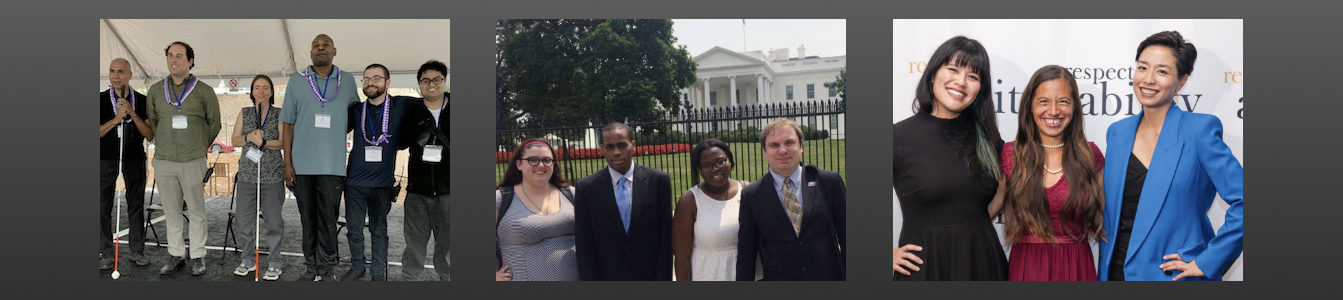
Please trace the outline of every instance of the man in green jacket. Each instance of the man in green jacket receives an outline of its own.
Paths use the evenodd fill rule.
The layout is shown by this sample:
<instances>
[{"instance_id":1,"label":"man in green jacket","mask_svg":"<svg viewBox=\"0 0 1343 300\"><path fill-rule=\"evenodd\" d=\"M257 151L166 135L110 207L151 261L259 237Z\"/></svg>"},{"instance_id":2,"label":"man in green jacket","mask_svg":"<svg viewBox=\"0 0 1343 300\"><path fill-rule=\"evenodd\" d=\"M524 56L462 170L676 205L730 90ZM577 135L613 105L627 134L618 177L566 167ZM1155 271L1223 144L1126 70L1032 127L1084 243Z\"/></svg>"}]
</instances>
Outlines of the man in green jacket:
<instances>
[{"instance_id":1,"label":"man in green jacket","mask_svg":"<svg viewBox=\"0 0 1343 300\"><path fill-rule=\"evenodd\" d=\"M161 275L171 274L184 266L186 252L182 232L183 227L182 202L186 202L190 221L190 256L192 263L192 274L198 276L205 273L206 240L206 216L204 200L204 185L207 150L221 129L219 102L212 87L189 73L194 66L194 51L188 44L179 41L171 44L164 50L170 75L162 81L151 86L146 93L149 121L155 135L155 149L152 164L156 181L164 202L169 244L170 259L160 271Z\"/></svg>"}]
</instances>

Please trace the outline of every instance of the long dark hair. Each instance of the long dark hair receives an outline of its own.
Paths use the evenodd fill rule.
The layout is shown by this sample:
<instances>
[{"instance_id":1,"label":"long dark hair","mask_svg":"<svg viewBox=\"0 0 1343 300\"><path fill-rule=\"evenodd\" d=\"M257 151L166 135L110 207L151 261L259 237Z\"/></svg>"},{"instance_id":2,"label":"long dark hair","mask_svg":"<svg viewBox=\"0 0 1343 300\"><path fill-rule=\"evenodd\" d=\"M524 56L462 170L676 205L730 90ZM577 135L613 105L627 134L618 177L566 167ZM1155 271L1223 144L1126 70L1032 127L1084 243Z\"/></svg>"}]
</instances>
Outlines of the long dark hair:
<instances>
[{"instance_id":1,"label":"long dark hair","mask_svg":"<svg viewBox=\"0 0 1343 300\"><path fill-rule=\"evenodd\" d=\"M1019 128L1013 150L1014 167L1005 197L1004 224L1006 239L1011 242L1019 241L1024 235L1028 234L1048 240L1052 245L1057 243L1050 220L1049 206L1042 180L1044 173L1035 166L1044 166L1048 156L1041 144L1040 131L1034 119L1032 105L1038 86L1051 80L1064 79L1070 88L1070 102L1073 107L1070 123L1062 130L1063 150L1062 164L1064 178L1068 178L1069 193L1060 212L1061 224L1078 223L1084 232L1074 233L1066 224L1063 229L1064 234L1075 239L1103 237L1102 218L1104 199L1095 168L1095 159L1084 132L1083 114L1076 81L1066 68L1056 65L1050 65L1041 68L1033 74L1023 92L1018 116Z\"/></svg>"},{"instance_id":2,"label":"long dark hair","mask_svg":"<svg viewBox=\"0 0 1343 300\"><path fill-rule=\"evenodd\" d=\"M933 91L933 86L937 72L944 65L955 62L957 67L963 68L968 67L980 77L981 87L972 104L960 113L970 114L974 121L976 135L973 148L974 158L966 162L972 170L980 170L991 175L996 180L1004 177L998 165L998 155L997 142L1002 139L998 130L995 112L992 102L990 85L992 81L989 57L984 47L976 40L961 36L956 36L943 43L934 53L928 62L930 69L924 72L918 84L912 108L915 113L921 112L931 114L936 100ZM976 161L980 166L972 166Z\"/></svg>"},{"instance_id":3,"label":"long dark hair","mask_svg":"<svg viewBox=\"0 0 1343 300\"><path fill-rule=\"evenodd\" d=\"M701 181L699 170L699 164L702 153L710 148L718 148L722 150L726 156L728 162L735 166L735 162L733 154L727 144L717 139L711 138L702 141L695 145L692 149L690 153L692 180L692 185L697 184Z\"/></svg>"},{"instance_id":4,"label":"long dark hair","mask_svg":"<svg viewBox=\"0 0 1343 300\"><path fill-rule=\"evenodd\" d=\"M554 148L547 142L538 138L532 138L525 140L516 147L511 156L504 176L496 188L515 185L522 182L522 177L521 170L517 167L517 163L522 160L523 154L526 149L536 147L547 147L553 154ZM549 183L559 188L564 188L569 185L562 175L561 168L558 167L559 157L555 155L556 162L552 167L553 171Z\"/></svg>"}]
</instances>

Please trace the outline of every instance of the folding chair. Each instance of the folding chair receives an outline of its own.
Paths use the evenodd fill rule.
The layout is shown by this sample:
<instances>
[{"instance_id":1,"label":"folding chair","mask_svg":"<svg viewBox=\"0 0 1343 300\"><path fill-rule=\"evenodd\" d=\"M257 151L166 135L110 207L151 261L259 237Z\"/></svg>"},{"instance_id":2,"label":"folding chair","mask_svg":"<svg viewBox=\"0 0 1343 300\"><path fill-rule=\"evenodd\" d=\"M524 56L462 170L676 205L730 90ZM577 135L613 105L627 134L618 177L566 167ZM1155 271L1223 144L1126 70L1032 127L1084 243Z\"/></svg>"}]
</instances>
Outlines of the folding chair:
<instances>
[{"instance_id":1,"label":"folding chair","mask_svg":"<svg viewBox=\"0 0 1343 300\"><path fill-rule=\"evenodd\" d=\"M159 235L156 229L152 225L153 213L156 211L163 213L165 209L162 204L153 202L156 193L157 184L156 179L152 183L149 198L145 202L150 205L146 205L145 219L144 227L153 233L156 246L163 247L163 240ZM184 221L189 222L189 218L186 209L183 209L182 213ZM189 240L184 239L184 243L189 243Z\"/></svg>"}]
</instances>

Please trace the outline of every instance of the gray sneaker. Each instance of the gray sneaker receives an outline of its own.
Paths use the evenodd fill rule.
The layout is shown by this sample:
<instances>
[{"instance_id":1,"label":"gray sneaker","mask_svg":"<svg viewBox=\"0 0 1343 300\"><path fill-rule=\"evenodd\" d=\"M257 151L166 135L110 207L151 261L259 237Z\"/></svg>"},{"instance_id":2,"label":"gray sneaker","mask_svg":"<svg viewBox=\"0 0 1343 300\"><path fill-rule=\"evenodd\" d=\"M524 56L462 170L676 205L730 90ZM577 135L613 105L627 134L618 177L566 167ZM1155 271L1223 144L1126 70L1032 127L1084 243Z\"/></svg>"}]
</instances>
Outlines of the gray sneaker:
<instances>
[{"instance_id":1,"label":"gray sneaker","mask_svg":"<svg viewBox=\"0 0 1343 300\"><path fill-rule=\"evenodd\" d=\"M142 252L131 252L128 257L131 261L140 266L146 266L151 263L148 257Z\"/></svg>"},{"instance_id":2,"label":"gray sneaker","mask_svg":"<svg viewBox=\"0 0 1343 300\"><path fill-rule=\"evenodd\" d=\"M175 272L179 270L185 266L185 259L182 257L172 256L169 260L160 270L159 273L161 275L167 275Z\"/></svg>"},{"instance_id":3,"label":"gray sneaker","mask_svg":"<svg viewBox=\"0 0 1343 300\"><path fill-rule=\"evenodd\" d=\"M263 280L272 281L277 281L282 274L282 270L273 267L267 269L262 278Z\"/></svg>"},{"instance_id":4,"label":"gray sneaker","mask_svg":"<svg viewBox=\"0 0 1343 300\"><path fill-rule=\"evenodd\" d=\"M192 274L194 276L198 276L202 275L206 273L206 268L205 263L203 258L196 258L192 260L192 265L193 269Z\"/></svg>"},{"instance_id":5,"label":"gray sneaker","mask_svg":"<svg viewBox=\"0 0 1343 300\"><path fill-rule=\"evenodd\" d=\"M241 263L238 267L236 267L233 273L234 274L238 276L245 276L251 272L256 270L256 266L249 266L245 263Z\"/></svg>"}]
</instances>

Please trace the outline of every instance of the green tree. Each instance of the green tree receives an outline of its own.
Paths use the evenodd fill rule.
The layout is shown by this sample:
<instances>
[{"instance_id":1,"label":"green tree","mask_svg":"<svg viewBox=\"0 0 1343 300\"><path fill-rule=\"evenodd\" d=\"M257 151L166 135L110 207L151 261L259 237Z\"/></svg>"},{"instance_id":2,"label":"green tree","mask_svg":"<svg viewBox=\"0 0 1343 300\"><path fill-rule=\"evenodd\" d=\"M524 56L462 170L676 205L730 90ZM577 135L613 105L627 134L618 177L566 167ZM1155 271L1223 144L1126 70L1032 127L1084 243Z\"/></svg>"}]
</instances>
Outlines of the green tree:
<instances>
[{"instance_id":1,"label":"green tree","mask_svg":"<svg viewBox=\"0 0 1343 300\"><path fill-rule=\"evenodd\" d=\"M845 90L846 67L842 68L840 74L836 76L835 81L829 82L824 83L824 85L827 89L833 87L837 89L837 93L844 94Z\"/></svg>"},{"instance_id":2,"label":"green tree","mask_svg":"<svg viewBox=\"0 0 1343 300\"><path fill-rule=\"evenodd\" d=\"M508 42L509 38L516 34L520 27L516 24L512 24L501 19L496 21L496 62L495 66L496 70L496 113L497 121L503 123L516 121L523 114L516 99L516 95L509 89L508 81L514 73L505 62L501 45Z\"/></svg>"},{"instance_id":3,"label":"green tree","mask_svg":"<svg viewBox=\"0 0 1343 300\"><path fill-rule=\"evenodd\" d=\"M496 89L503 94L498 100L497 108L514 110L517 115L543 119L555 118L562 109L566 119L588 119L605 122L630 117L679 112L681 105L679 90L694 83L696 66L683 46L675 46L671 20L573 20L556 20L501 20L497 25L496 39L499 44L496 67L505 70L502 77L496 77L497 86L502 80L506 85Z\"/></svg>"}]
</instances>

